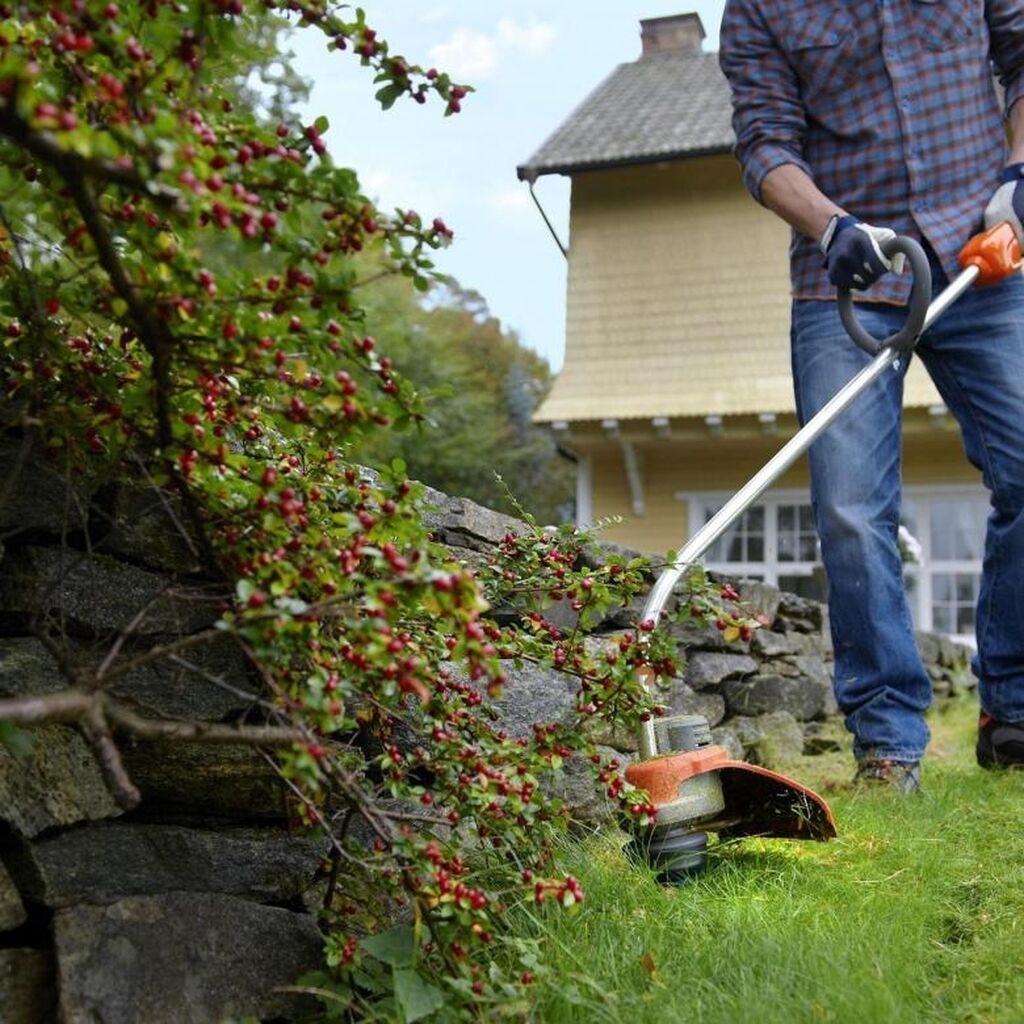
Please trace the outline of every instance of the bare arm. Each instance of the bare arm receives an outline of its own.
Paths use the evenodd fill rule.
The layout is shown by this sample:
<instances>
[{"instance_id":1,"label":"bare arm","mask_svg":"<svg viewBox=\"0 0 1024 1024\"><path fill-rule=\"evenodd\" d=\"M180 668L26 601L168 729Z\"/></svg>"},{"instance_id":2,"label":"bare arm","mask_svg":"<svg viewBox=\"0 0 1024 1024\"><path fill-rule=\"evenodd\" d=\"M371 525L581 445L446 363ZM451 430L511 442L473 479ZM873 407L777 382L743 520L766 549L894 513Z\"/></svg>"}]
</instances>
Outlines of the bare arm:
<instances>
[{"instance_id":1,"label":"bare arm","mask_svg":"<svg viewBox=\"0 0 1024 1024\"><path fill-rule=\"evenodd\" d=\"M812 179L804 170L794 164L783 164L776 167L765 176L761 185L761 200L766 207L783 219L799 232L815 240L820 239L828 222L834 214L842 215L846 212L821 192ZM1022 147L1024 140L1024 104L1017 104L1014 110L1022 109Z\"/></svg>"},{"instance_id":2,"label":"bare arm","mask_svg":"<svg viewBox=\"0 0 1024 1024\"><path fill-rule=\"evenodd\" d=\"M1024 103L1017 101L1010 109L1007 119L1010 134L1011 144L1007 162L1009 164L1024 162Z\"/></svg>"}]
</instances>

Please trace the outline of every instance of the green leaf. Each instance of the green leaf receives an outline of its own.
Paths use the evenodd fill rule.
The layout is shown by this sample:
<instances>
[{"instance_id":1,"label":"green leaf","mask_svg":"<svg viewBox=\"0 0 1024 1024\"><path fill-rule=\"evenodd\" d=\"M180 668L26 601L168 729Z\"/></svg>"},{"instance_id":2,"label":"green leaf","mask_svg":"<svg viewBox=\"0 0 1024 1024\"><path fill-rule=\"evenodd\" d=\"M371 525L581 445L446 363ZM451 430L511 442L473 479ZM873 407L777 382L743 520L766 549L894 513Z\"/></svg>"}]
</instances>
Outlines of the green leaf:
<instances>
[{"instance_id":1,"label":"green leaf","mask_svg":"<svg viewBox=\"0 0 1024 1024\"><path fill-rule=\"evenodd\" d=\"M391 108L404 91L402 87L395 84L391 84L379 89L375 94L383 109L387 110Z\"/></svg>"},{"instance_id":2,"label":"green leaf","mask_svg":"<svg viewBox=\"0 0 1024 1024\"><path fill-rule=\"evenodd\" d=\"M30 734L10 721L0 720L0 746L6 747L14 756L19 758L28 756L32 749L33 742Z\"/></svg>"},{"instance_id":3,"label":"green leaf","mask_svg":"<svg viewBox=\"0 0 1024 1024\"><path fill-rule=\"evenodd\" d=\"M440 990L426 982L413 969L395 969L394 974L394 986L395 996L404 1024L410 1024L430 1015L443 1006L444 998Z\"/></svg>"},{"instance_id":4,"label":"green leaf","mask_svg":"<svg viewBox=\"0 0 1024 1024\"><path fill-rule=\"evenodd\" d=\"M361 945L370 955L394 968L405 968L412 964L415 947L413 933L411 927L406 925L399 925L379 934L363 939Z\"/></svg>"},{"instance_id":5,"label":"green leaf","mask_svg":"<svg viewBox=\"0 0 1024 1024\"><path fill-rule=\"evenodd\" d=\"M321 135L327 132L329 128L329 119L325 116L319 115L314 122L314 127L317 133Z\"/></svg>"}]
</instances>

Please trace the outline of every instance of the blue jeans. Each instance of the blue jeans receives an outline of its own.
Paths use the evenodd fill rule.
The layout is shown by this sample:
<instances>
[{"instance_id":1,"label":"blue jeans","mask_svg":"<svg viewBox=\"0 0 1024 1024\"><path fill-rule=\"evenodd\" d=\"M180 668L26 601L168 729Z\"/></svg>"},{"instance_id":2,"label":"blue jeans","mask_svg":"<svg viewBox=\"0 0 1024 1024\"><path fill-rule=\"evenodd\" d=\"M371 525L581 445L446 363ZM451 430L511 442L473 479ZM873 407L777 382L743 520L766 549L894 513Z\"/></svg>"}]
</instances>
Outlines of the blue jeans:
<instances>
[{"instance_id":1,"label":"blue jeans","mask_svg":"<svg viewBox=\"0 0 1024 1024\"><path fill-rule=\"evenodd\" d=\"M901 358L899 368L887 370L810 448L812 499L829 585L829 607L835 652L835 692L855 742L854 755L917 761L930 738L923 716L933 691L915 645L897 543L901 495L901 418L904 376L910 359ZM978 652L973 664L983 710L1005 721L1024 722L1024 278L1017 275L999 284L966 292L923 336L916 351L959 424L967 457L980 471L992 498L976 621ZM799 300L793 302L792 358L798 417L804 423L871 359L846 336L833 301ZM880 304L858 304L858 318L878 338L892 334L904 320L904 309ZM946 286L946 278L932 260L935 292Z\"/></svg>"}]
</instances>

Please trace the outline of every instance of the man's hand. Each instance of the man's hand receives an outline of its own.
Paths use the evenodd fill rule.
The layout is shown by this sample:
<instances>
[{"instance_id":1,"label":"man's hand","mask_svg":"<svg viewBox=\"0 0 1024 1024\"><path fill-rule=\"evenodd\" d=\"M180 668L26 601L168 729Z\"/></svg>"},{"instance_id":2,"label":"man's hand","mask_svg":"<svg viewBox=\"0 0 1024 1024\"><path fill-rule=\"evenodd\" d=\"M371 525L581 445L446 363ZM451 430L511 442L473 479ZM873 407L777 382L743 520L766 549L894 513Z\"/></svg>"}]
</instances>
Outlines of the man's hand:
<instances>
[{"instance_id":1,"label":"man's hand","mask_svg":"<svg viewBox=\"0 0 1024 1024\"><path fill-rule=\"evenodd\" d=\"M867 289L890 269L901 274L904 261L903 253L891 259L883 254L881 244L897 236L892 229L873 226L862 222L849 214L831 219L819 243L825 258L824 265L831 283L838 288L861 290Z\"/></svg>"},{"instance_id":2,"label":"man's hand","mask_svg":"<svg viewBox=\"0 0 1024 1024\"><path fill-rule=\"evenodd\" d=\"M1002 183L993 195L985 210L984 217L985 227L990 228L1004 221L1009 222L1013 227L1019 242L1024 246L1024 227L1021 222L1024 218L1024 163L1015 163L1005 167L1001 174Z\"/></svg>"}]
</instances>

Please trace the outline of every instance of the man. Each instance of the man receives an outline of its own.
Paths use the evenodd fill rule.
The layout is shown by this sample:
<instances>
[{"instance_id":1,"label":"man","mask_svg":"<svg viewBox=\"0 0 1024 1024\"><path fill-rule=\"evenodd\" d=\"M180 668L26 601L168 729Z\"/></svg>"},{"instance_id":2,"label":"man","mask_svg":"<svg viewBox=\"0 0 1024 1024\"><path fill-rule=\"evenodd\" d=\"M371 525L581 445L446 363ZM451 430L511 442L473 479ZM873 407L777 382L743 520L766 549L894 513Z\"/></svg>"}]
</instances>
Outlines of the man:
<instances>
[{"instance_id":1,"label":"man","mask_svg":"<svg viewBox=\"0 0 1024 1024\"><path fill-rule=\"evenodd\" d=\"M936 292L959 270L955 255L981 224L1009 220L1021 238L1024 209L1024 48L1024 0L813 0L727 0L721 34L720 63L732 89L737 156L751 194L795 228L791 249L793 373L799 419L804 423L870 359L845 335L834 303L836 286L870 291L860 296L858 319L876 337L890 336L901 325L911 280L895 275L879 244L894 232L917 238L929 254ZM829 584L837 699L856 742L857 780L887 783L906 793L918 788L920 759L930 738L923 716L933 692L915 646L897 545L900 504L900 424L905 358L811 447L812 500ZM982 707L976 755L982 766L1024 764L1024 279L1017 274L1000 284L967 292L923 337L916 350L961 428L966 454L981 473L992 499L976 625L978 650L974 663ZM993 67L1006 91L1000 101L993 78ZM1005 127L1014 142L1007 153Z\"/></svg>"}]
</instances>

